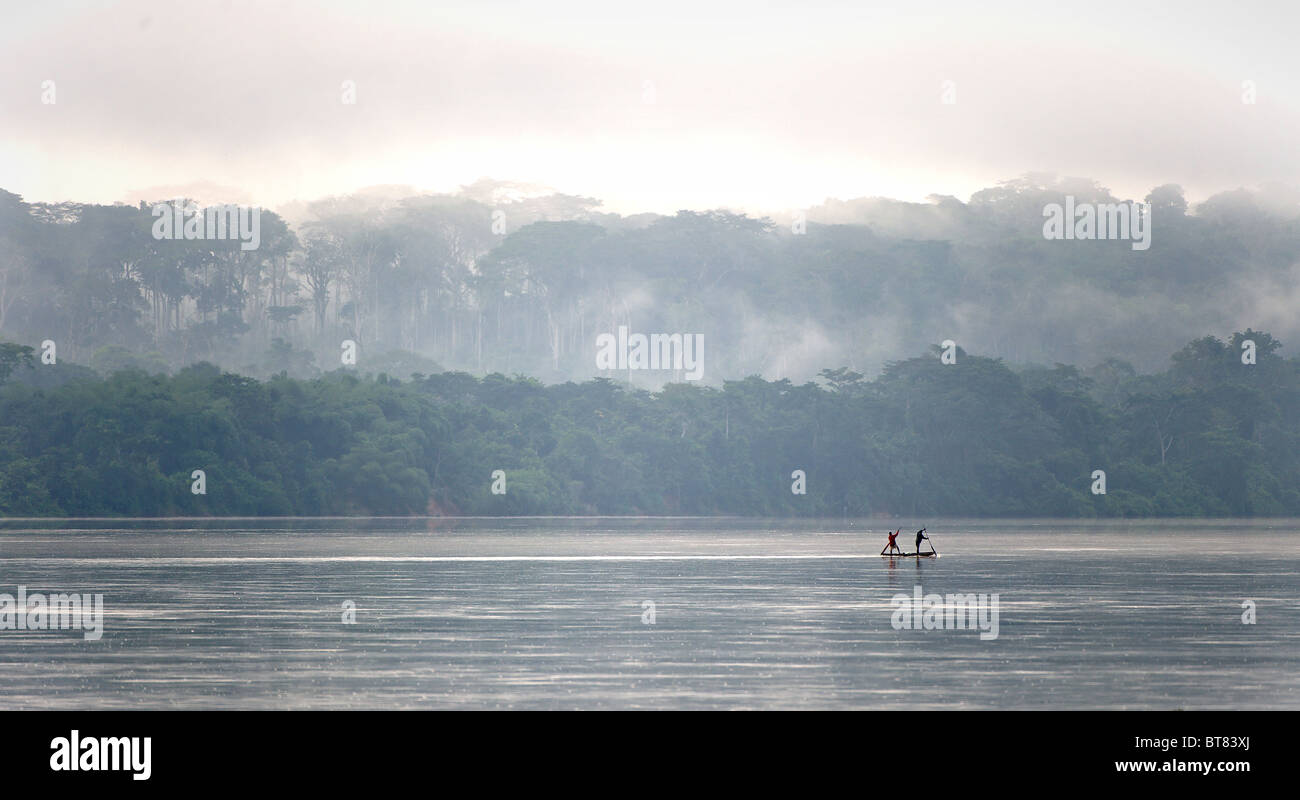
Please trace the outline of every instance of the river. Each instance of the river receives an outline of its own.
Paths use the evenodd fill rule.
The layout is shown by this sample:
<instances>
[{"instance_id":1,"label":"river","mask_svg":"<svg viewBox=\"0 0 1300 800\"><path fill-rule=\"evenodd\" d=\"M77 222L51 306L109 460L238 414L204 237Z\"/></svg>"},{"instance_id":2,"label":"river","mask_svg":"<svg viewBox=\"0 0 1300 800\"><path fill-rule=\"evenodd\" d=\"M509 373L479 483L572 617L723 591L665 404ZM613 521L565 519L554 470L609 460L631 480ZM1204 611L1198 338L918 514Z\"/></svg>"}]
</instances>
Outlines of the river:
<instances>
[{"instance_id":1,"label":"river","mask_svg":"<svg viewBox=\"0 0 1300 800\"><path fill-rule=\"evenodd\" d=\"M0 629L0 709L387 709L391 708L556 709L1185 709L1300 708L1300 523L1295 520L1090 522L1054 520L922 520L898 537L912 551L912 532L926 523L940 559L880 559L886 521L621 518L407 519L0 520L0 592L102 594L102 636L92 639L79 629ZM991 627L899 626L899 613L917 595L975 595Z\"/></svg>"}]
</instances>

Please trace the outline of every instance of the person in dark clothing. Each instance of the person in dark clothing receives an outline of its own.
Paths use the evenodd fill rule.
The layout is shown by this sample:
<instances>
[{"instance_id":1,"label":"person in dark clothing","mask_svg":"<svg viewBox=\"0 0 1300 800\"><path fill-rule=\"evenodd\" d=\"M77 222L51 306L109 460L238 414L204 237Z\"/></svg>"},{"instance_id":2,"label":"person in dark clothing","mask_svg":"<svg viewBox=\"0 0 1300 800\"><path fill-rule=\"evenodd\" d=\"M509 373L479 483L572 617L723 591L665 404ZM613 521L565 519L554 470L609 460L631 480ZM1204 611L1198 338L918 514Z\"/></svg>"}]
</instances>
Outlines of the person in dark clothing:
<instances>
[{"instance_id":1,"label":"person in dark clothing","mask_svg":"<svg viewBox=\"0 0 1300 800\"><path fill-rule=\"evenodd\" d=\"M928 539L928 537L924 535L925 528L924 528L917 531L916 536L916 552L918 555L921 553L920 549L921 543L923 539ZM933 545L932 547L932 553L933 551Z\"/></svg>"}]
</instances>

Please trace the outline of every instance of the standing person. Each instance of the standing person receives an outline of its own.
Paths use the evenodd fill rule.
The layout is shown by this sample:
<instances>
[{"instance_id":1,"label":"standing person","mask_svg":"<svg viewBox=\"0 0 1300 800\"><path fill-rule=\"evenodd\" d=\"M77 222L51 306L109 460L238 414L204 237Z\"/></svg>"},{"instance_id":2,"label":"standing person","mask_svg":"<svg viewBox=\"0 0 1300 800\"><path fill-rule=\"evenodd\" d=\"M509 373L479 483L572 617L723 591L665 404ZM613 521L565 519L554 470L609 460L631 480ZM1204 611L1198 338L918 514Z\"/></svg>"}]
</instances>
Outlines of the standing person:
<instances>
[{"instance_id":1,"label":"standing person","mask_svg":"<svg viewBox=\"0 0 1300 800\"><path fill-rule=\"evenodd\" d=\"M920 549L921 541L924 539L928 539L928 537L924 535L925 528L924 528L917 531L916 538L916 554L919 555L921 554ZM932 550L933 552L933 545Z\"/></svg>"},{"instance_id":2,"label":"standing person","mask_svg":"<svg viewBox=\"0 0 1300 800\"><path fill-rule=\"evenodd\" d=\"M886 547L881 551L881 555L885 555L887 551L892 550L902 553L901 549L896 544L895 540L901 531L901 527L898 531L888 534L889 539Z\"/></svg>"}]
</instances>

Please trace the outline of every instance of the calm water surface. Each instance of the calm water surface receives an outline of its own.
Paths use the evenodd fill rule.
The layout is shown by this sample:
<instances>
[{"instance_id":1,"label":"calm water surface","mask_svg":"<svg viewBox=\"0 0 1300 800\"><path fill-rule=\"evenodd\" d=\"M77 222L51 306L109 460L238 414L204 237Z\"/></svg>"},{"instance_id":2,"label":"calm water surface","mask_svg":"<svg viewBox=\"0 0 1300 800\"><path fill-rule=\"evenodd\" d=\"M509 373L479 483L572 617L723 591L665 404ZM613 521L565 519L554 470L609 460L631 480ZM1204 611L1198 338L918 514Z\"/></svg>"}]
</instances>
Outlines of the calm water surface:
<instances>
[{"instance_id":1,"label":"calm water surface","mask_svg":"<svg viewBox=\"0 0 1300 800\"><path fill-rule=\"evenodd\" d=\"M79 631L0 630L0 708L106 709L111 708L946 708L1300 708L1300 521L1171 521L1138 524L1065 521L927 522L942 558L926 561L881 559L884 522L676 519L296 519L288 520L0 520L0 591L103 593L104 636L87 642ZM928 593L998 593L999 636L988 642L971 630L894 630L891 599L920 585ZM1256 625L1241 622L1246 599L1255 602ZM355 624L343 624L345 600L355 604ZM654 624L645 624L647 602L654 604Z\"/></svg>"}]
</instances>

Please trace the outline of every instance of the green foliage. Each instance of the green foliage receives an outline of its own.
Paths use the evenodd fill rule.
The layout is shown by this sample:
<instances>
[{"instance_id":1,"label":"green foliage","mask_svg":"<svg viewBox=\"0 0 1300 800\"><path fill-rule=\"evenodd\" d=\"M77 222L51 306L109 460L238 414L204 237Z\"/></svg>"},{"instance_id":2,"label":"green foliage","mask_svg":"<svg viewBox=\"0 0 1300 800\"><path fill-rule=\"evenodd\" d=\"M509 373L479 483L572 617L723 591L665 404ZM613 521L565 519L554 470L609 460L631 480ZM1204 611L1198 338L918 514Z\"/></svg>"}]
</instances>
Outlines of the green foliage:
<instances>
[{"instance_id":1,"label":"green foliage","mask_svg":"<svg viewBox=\"0 0 1300 800\"><path fill-rule=\"evenodd\" d=\"M1249 331L1223 342L1207 336L1180 350L1166 373L1143 376L1117 362L1084 372L1065 365L1014 371L998 360L962 353L952 366L929 355L890 364L874 382L847 368L823 370L824 386L749 378L716 388L673 383L654 394L604 380L546 386L531 378L444 372L405 380L341 370L303 381L283 373L263 382L199 363L170 376L130 367L105 378L73 370L58 384L14 381L0 389L0 513L14 515L627 514L1079 516L1300 515L1300 359L1283 360L1268 333ZM1258 364L1243 365L1238 354L1244 337L1258 342ZM1094 468L1107 472L1107 494L1094 496L1090 489ZM207 494L190 492L193 470L206 472ZM794 470L806 473L807 494L791 493ZM491 492L493 471L506 472L506 493ZM14 363L24 363L23 349L9 348Z\"/></svg>"},{"instance_id":2,"label":"green foliage","mask_svg":"<svg viewBox=\"0 0 1300 800\"><path fill-rule=\"evenodd\" d=\"M0 342L0 384L6 382L16 369L20 367L32 368L35 364L34 351L32 347L8 342Z\"/></svg>"}]
</instances>

